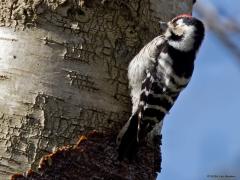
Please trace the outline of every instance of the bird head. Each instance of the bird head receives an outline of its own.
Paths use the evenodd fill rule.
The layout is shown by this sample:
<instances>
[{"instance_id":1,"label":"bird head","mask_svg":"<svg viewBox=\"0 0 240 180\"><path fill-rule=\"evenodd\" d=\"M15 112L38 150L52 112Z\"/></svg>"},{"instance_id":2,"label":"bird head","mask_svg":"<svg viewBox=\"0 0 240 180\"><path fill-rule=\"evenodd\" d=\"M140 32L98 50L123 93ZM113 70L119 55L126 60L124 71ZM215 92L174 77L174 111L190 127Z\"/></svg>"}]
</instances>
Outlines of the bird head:
<instances>
[{"instance_id":1,"label":"bird head","mask_svg":"<svg viewBox=\"0 0 240 180\"><path fill-rule=\"evenodd\" d=\"M204 26L202 22L196 18L191 16L191 15L186 14L182 14L182 15L177 16L167 23L166 22L167 26L165 33L165 37L168 41L171 46L182 51L186 51L197 50L200 46L204 36Z\"/></svg>"}]
</instances>

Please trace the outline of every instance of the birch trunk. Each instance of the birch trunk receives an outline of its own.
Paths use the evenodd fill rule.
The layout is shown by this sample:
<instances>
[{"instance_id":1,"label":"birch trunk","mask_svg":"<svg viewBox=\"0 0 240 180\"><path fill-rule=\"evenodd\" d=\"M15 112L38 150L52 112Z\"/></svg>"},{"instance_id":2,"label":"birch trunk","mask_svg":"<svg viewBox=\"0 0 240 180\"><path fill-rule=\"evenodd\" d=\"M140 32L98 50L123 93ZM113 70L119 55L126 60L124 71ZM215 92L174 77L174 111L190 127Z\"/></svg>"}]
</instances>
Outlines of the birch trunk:
<instances>
[{"instance_id":1,"label":"birch trunk","mask_svg":"<svg viewBox=\"0 0 240 180\"><path fill-rule=\"evenodd\" d=\"M7 179L12 173L23 172L30 168L35 170L42 156L52 151L52 149L76 142L80 134L87 133L92 130L105 134L116 134L128 118L131 106L129 97L126 67L132 57L150 40L161 32L158 20L167 21L179 13L191 13L192 2L186 0L182 1L174 0L111 0L16 0L0 0L0 7L0 179Z\"/></svg>"}]
</instances>

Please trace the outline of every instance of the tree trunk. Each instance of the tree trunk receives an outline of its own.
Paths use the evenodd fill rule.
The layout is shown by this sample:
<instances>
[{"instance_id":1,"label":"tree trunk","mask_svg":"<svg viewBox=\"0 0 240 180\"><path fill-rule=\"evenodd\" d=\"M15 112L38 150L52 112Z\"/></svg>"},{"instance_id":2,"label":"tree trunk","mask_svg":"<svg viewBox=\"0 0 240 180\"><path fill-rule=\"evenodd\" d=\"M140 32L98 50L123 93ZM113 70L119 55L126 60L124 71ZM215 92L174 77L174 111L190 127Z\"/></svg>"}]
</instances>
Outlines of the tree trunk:
<instances>
[{"instance_id":1,"label":"tree trunk","mask_svg":"<svg viewBox=\"0 0 240 180\"><path fill-rule=\"evenodd\" d=\"M128 120L131 107L126 76L127 72L126 68L132 57L150 40L161 32L158 20L167 21L179 13L191 13L192 2L187 1L170 0L166 1L162 0L67 0L0 0L0 7L0 143L0 179L7 179L12 173L23 172L30 168L36 170L42 156L61 146L75 143L80 135L95 130L107 137L118 132L124 122ZM138 170L134 169L133 174L137 174ZM153 165L155 160L151 159Z\"/></svg>"}]
</instances>

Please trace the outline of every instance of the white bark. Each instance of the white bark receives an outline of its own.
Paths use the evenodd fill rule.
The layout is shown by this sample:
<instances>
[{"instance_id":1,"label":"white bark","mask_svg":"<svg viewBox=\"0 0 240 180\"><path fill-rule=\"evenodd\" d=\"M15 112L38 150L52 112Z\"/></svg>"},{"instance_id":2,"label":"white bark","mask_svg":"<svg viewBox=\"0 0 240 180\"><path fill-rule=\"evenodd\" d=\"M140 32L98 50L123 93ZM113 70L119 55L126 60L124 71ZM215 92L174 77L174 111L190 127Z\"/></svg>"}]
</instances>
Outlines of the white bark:
<instances>
[{"instance_id":1,"label":"white bark","mask_svg":"<svg viewBox=\"0 0 240 180\"><path fill-rule=\"evenodd\" d=\"M0 116L0 175L2 180L13 173L26 171L29 167L35 169L42 155L51 152L53 148L75 143L79 135L94 129L105 134L117 132L128 118L130 110L130 104L127 87L126 70L129 61L145 43L160 33L159 20L167 21L179 13L190 13L192 4L188 1L165 0L102 1L94 0L85 2L68 0L36 0L30 1L20 0L0 1Z\"/></svg>"}]
</instances>

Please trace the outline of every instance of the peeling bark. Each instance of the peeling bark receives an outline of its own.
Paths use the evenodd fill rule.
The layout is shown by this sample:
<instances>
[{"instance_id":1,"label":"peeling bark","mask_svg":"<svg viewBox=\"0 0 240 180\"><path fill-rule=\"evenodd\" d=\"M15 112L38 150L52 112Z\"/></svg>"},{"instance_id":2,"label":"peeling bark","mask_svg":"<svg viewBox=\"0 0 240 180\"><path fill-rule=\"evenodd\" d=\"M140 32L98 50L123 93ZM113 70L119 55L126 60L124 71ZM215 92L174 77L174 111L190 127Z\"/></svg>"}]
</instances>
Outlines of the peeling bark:
<instances>
[{"instance_id":1,"label":"peeling bark","mask_svg":"<svg viewBox=\"0 0 240 180\"><path fill-rule=\"evenodd\" d=\"M23 174L16 174L12 176L11 180L43 180L56 179L87 180L91 179L118 180L141 180L145 179L148 180L156 178L156 172L159 171L158 166L153 167L153 162L152 161L154 153L152 153L154 149L147 147L143 147L139 152L139 158L132 162L126 161L118 161L116 153L114 140L114 136L105 136L104 134L100 134L96 132L92 132L85 136L81 136L79 140L76 145L72 146L65 146L55 150L53 153L44 156L41 160L38 167L38 172L30 170ZM158 156L157 163L160 159Z\"/></svg>"},{"instance_id":2,"label":"peeling bark","mask_svg":"<svg viewBox=\"0 0 240 180\"><path fill-rule=\"evenodd\" d=\"M191 13L192 1L162 0L117 0L111 1L87 0L0 0L0 7L0 116L0 179L5 179L13 173L24 172L31 167L35 171L42 156L52 152L53 148L74 144L80 135L94 130L105 135L104 138L115 135L128 118L131 106L129 97L126 73L128 63L144 44L161 32L158 20L167 21L179 13ZM154 168L154 157L151 161ZM136 174L137 169L130 172ZM153 151L151 157L156 156ZM158 142L154 145L158 148ZM147 176L156 177L151 174ZM138 164L144 167L145 164Z\"/></svg>"}]
</instances>

